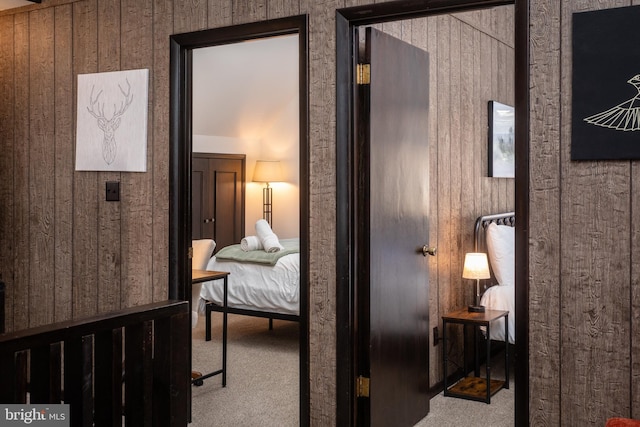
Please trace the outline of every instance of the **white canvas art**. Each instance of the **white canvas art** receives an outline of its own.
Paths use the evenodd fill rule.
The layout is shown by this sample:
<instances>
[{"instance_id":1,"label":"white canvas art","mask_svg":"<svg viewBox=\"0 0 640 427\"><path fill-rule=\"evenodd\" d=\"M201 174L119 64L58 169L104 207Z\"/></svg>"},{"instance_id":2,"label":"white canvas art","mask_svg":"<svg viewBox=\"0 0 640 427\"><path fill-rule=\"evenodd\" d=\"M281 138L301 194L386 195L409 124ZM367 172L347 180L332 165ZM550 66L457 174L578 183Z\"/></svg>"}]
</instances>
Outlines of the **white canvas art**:
<instances>
[{"instance_id":1,"label":"white canvas art","mask_svg":"<svg viewBox=\"0 0 640 427\"><path fill-rule=\"evenodd\" d=\"M76 171L115 171L146 172L148 89L148 69L132 70L78 75L77 107L76 156Z\"/></svg>"},{"instance_id":2,"label":"white canvas art","mask_svg":"<svg viewBox=\"0 0 640 427\"><path fill-rule=\"evenodd\" d=\"M510 106L494 101L489 101L489 159L489 176L494 177L515 178L515 140L514 136L515 115L514 107Z\"/></svg>"}]
</instances>

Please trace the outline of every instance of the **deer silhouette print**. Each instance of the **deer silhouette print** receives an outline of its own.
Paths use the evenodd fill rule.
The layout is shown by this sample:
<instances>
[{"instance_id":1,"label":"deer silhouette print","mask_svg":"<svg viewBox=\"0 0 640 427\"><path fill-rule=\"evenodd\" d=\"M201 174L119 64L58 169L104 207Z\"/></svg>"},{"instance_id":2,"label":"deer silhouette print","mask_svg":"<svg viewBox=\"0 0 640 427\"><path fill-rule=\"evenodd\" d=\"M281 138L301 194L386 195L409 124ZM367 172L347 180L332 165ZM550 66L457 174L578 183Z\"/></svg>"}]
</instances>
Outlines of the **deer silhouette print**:
<instances>
[{"instance_id":1,"label":"deer silhouette print","mask_svg":"<svg viewBox=\"0 0 640 427\"><path fill-rule=\"evenodd\" d=\"M115 138L115 133L121 122L121 118L133 101L133 96L128 79L126 79L127 87L126 92L119 83L118 86L124 98L119 107L114 103L113 114L109 120L105 116L105 109L104 102L100 103L100 98L102 90L98 92L94 99L94 94L95 86L92 87L89 102L87 109L90 114L97 119L98 128L103 131L104 135L102 149L102 154L104 159L107 164L111 164L115 159L117 151L117 142Z\"/></svg>"}]
</instances>

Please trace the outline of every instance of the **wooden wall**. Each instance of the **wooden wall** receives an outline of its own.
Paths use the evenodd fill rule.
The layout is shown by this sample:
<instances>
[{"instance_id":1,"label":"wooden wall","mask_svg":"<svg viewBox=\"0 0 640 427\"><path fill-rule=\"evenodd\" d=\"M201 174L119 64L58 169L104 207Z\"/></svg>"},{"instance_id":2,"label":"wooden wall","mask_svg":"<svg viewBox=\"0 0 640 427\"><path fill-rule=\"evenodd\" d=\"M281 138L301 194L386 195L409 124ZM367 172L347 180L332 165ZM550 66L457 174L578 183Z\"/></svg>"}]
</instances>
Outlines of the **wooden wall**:
<instances>
[{"instance_id":1,"label":"wooden wall","mask_svg":"<svg viewBox=\"0 0 640 427\"><path fill-rule=\"evenodd\" d=\"M302 13L310 15L311 247L311 425L335 425L335 262L333 258L335 219L335 9L370 2L366 0L100 0L51 0L42 5L0 13L0 273L7 284L7 329L12 330L166 297L168 205L168 34ZM637 162L569 162L571 78L571 12L636 4L638 0L530 0L531 61L530 258L530 408L532 425L603 425L607 415L640 415L640 345L636 335L640 327L640 311L638 198L633 190L640 184ZM73 171L75 89L76 73L151 67L149 170L146 174L104 174ZM465 251L466 240L457 233L475 214L493 209L485 196L471 208L460 196L472 188L483 192L488 180L472 181L460 172L454 191L432 202L431 218L439 218L434 232L442 255ZM460 143L470 106L440 89L444 82L470 78L453 70L437 72L437 103L447 102L463 114L441 119L446 131L436 134L439 143L430 156L444 162L470 154ZM437 25L414 37L441 55L451 55L451 64L482 60L487 56L454 43L447 52L446 40L465 40L473 32L462 19L437 18ZM447 263L439 256L432 282L450 307L467 302L448 290L458 285L461 258L450 255ZM104 180L117 179L123 183L121 203L110 206L104 202ZM402 24L395 34L415 38L404 31L415 24ZM444 180L433 178L434 193ZM482 36L472 42L482 48ZM435 45L434 33L444 37ZM469 90L461 85L453 93Z\"/></svg>"},{"instance_id":2,"label":"wooden wall","mask_svg":"<svg viewBox=\"0 0 640 427\"><path fill-rule=\"evenodd\" d=\"M43 4L0 13L0 191L0 273L7 286L7 327L9 331L166 298L168 269L169 38L171 34L306 13L310 16L310 247L310 319L311 425L335 425L335 9L369 2L354 0L50 0ZM472 223L479 214L513 209L513 180L486 178L487 100L513 103L512 8L386 24L384 30L431 51L431 102L433 109L430 126L431 220L431 243L439 247L439 256L431 261L431 323L435 326L444 312L471 302L474 284L461 280L463 253L472 249ZM74 172L76 74L129 69L150 68L148 173ZM105 202L105 181L121 181L121 202ZM441 380L440 347L431 347L432 383Z\"/></svg>"},{"instance_id":3,"label":"wooden wall","mask_svg":"<svg viewBox=\"0 0 640 427\"><path fill-rule=\"evenodd\" d=\"M640 184L640 164L636 161L570 162L571 125L572 13L577 12L640 4L638 0L590 0L576 1L537 0L532 2L530 56L531 83L530 176L530 330L530 419L533 426L576 425L602 426L609 416L631 416L640 419L640 346L638 336L640 328L640 200L637 189Z\"/></svg>"}]
</instances>

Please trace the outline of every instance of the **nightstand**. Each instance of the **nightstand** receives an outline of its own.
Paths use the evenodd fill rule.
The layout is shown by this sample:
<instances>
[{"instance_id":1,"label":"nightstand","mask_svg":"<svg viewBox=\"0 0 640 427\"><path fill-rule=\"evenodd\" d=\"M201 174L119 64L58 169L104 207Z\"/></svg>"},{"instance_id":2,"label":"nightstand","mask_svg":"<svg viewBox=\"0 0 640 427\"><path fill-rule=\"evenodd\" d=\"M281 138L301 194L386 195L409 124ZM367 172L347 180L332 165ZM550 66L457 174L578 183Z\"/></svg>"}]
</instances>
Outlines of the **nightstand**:
<instances>
[{"instance_id":1,"label":"nightstand","mask_svg":"<svg viewBox=\"0 0 640 427\"><path fill-rule=\"evenodd\" d=\"M502 388L509 389L509 347L507 342L505 346L505 380L491 380L491 356L491 347L490 332L491 322L504 317L505 331L505 337L508 337L508 311L488 310L480 313L470 312L466 309L461 309L442 316L443 324L443 331L442 335L443 347L444 391L444 395L485 402L489 404L493 395ZM476 350L476 369L475 376L466 376L452 385L448 384L447 366L448 362L447 345L447 327L449 323L463 325L465 337L464 342L466 346L466 325L472 325L476 338L480 335L477 328L486 327L486 378L479 377L477 354ZM467 353L464 349L465 360L463 367L467 368L466 357ZM478 348L477 338L475 347Z\"/></svg>"}]
</instances>

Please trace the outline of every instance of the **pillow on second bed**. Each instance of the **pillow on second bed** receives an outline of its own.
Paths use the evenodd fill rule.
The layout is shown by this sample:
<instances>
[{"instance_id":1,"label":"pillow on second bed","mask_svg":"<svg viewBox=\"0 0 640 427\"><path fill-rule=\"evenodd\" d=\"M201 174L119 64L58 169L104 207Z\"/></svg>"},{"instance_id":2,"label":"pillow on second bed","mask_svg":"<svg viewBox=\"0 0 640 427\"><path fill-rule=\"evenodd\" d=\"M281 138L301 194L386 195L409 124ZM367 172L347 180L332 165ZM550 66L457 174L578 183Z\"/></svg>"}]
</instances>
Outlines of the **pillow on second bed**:
<instances>
[{"instance_id":1,"label":"pillow on second bed","mask_svg":"<svg viewBox=\"0 0 640 427\"><path fill-rule=\"evenodd\" d=\"M515 244L515 231L514 227L490 223L486 230L486 241L490 263L495 276L500 285L514 285L515 281L515 258L514 254Z\"/></svg>"}]
</instances>

